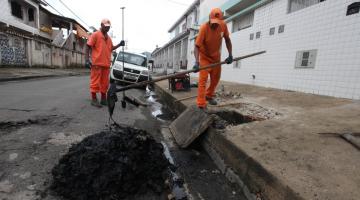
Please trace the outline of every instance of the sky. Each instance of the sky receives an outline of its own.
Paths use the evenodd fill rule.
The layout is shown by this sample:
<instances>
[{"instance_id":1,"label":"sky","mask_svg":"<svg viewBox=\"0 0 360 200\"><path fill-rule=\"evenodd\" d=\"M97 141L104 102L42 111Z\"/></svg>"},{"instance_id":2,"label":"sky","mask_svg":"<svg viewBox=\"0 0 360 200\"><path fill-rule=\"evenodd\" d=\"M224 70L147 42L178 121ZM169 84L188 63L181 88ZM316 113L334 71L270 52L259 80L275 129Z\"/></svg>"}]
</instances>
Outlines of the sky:
<instances>
[{"instance_id":1,"label":"sky","mask_svg":"<svg viewBox=\"0 0 360 200\"><path fill-rule=\"evenodd\" d=\"M156 44L160 47L169 41L170 37L168 31L171 26L175 23L188 8L192 4L194 0L44 0L47 2L63 15L75 19L86 27L88 27L69 11L61 2L61 1L66 5L89 26L93 26L98 29L100 26L101 19L106 18L110 19L112 26L111 30L116 38L112 39L115 46L122 39L122 14L121 7L125 7L124 12L124 37L128 42L127 44L130 51L132 51L140 53L146 51L152 52L156 48ZM47 5L47 8L56 14L60 14Z\"/></svg>"}]
</instances>

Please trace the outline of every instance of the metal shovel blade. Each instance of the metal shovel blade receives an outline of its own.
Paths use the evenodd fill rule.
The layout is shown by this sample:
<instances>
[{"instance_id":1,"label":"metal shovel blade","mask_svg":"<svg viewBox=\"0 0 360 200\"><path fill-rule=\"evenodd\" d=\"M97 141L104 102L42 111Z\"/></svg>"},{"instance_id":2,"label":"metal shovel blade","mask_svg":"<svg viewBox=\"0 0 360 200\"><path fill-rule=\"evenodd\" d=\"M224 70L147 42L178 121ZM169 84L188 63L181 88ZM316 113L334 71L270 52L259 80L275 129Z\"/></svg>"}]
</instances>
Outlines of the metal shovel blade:
<instances>
[{"instance_id":1,"label":"metal shovel blade","mask_svg":"<svg viewBox=\"0 0 360 200\"><path fill-rule=\"evenodd\" d=\"M114 83L110 83L110 86L108 91L107 94L108 111L110 116L114 115L113 114L114 108L115 108L115 104L118 100L116 93L116 84Z\"/></svg>"}]
</instances>

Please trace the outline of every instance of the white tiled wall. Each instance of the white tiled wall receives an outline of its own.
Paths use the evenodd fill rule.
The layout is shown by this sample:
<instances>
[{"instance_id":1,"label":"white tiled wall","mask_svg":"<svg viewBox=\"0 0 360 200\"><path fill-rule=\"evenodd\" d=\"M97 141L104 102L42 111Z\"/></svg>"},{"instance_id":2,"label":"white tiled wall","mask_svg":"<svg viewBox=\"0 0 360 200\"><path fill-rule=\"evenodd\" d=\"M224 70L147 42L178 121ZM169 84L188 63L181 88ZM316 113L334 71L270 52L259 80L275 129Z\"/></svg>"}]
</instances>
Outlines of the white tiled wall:
<instances>
[{"instance_id":1,"label":"white tiled wall","mask_svg":"<svg viewBox=\"0 0 360 200\"><path fill-rule=\"evenodd\" d=\"M223 80L256 85L304 92L345 98L360 99L360 13L348 16L346 16L347 6L357 0L329 0L292 13L287 13L288 0L275 0L255 10L254 23L252 27L231 34L233 46L233 56L238 56L247 54L262 50L267 50L266 54L254 57L241 61L241 67L236 69L231 65L223 66L222 77ZM312 49L317 49L317 56L315 68L311 69L295 69L295 59L297 51ZM249 40L249 34L261 31L261 39ZM285 25L285 31L279 35L278 31L278 26L283 24ZM275 35L269 36L269 29L272 27L276 27L276 31ZM223 59L228 55L224 44L223 45ZM228 24L230 31L232 25L230 21ZM251 77L255 74L255 80ZM204 17L204 12L200 14Z\"/></svg>"}]
</instances>

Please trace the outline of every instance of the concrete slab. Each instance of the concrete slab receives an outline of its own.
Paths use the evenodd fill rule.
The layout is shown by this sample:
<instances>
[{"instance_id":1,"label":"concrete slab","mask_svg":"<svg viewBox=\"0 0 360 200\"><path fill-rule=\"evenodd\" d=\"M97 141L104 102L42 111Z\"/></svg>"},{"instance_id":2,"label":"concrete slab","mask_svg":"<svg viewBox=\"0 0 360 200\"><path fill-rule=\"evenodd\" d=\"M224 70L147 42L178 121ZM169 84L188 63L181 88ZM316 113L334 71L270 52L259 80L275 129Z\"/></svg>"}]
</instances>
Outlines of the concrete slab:
<instances>
[{"instance_id":1,"label":"concrete slab","mask_svg":"<svg viewBox=\"0 0 360 200\"><path fill-rule=\"evenodd\" d=\"M244 184L248 186L251 193L260 195L265 199L327 199L331 200L340 199L360 199L360 172L360 152L352 145L339 137L328 137L318 133L345 133L360 132L360 101L345 99L288 91L227 82L220 82L219 87L222 91L218 93L218 101L223 108L234 110L266 119L262 121L256 121L235 126L228 126L226 131L220 132L212 130L207 132L205 139L222 158L227 165L239 176ZM187 107L195 104L196 99L191 99L174 102L174 100L196 95L197 89L193 89L189 92L177 92L171 93L167 88L167 81L157 83L157 89L170 104L180 112ZM235 95L226 98L225 92L230 92ZM209 110L218 108L209 106Z\"/></svg>"},{"instance_id":2,"label":"concrete slab","mask_svg":"<svg viewBox=\"0 0 360 200\"><path fill-rule=\"evenodd\" d=\"M170 124L169 128L177 143L180 147L185 148L187 147L207 129L212 122L213 121L213 117L195 106L190 106L176 119Z\"/></svg>"}]
</instances>

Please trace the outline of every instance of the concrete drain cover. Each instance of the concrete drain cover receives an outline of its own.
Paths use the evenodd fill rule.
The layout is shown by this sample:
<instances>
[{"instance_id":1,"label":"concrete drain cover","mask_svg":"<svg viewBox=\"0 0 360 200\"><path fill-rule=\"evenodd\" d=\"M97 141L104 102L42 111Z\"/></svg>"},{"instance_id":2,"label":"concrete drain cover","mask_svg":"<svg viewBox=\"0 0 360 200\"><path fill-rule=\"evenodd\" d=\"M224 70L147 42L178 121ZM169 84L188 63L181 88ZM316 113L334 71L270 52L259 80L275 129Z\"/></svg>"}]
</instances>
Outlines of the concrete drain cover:
<instances>
[{"instance_id":1,"label":"concrete drain cover","mask_svg":"<svg viewBox=\"0 0 360 200\"><path fill-rule=\"evenodd\" d=\"M171 132L175 139L177 144L181 147L184 148L188 147L191 143L205 131L212 122L213 121L213 117L207 113L200 109L195 106L191 106L185 110L178 118L171 123L169 127L171 131Z\"/></svg>"}]
</instances>

